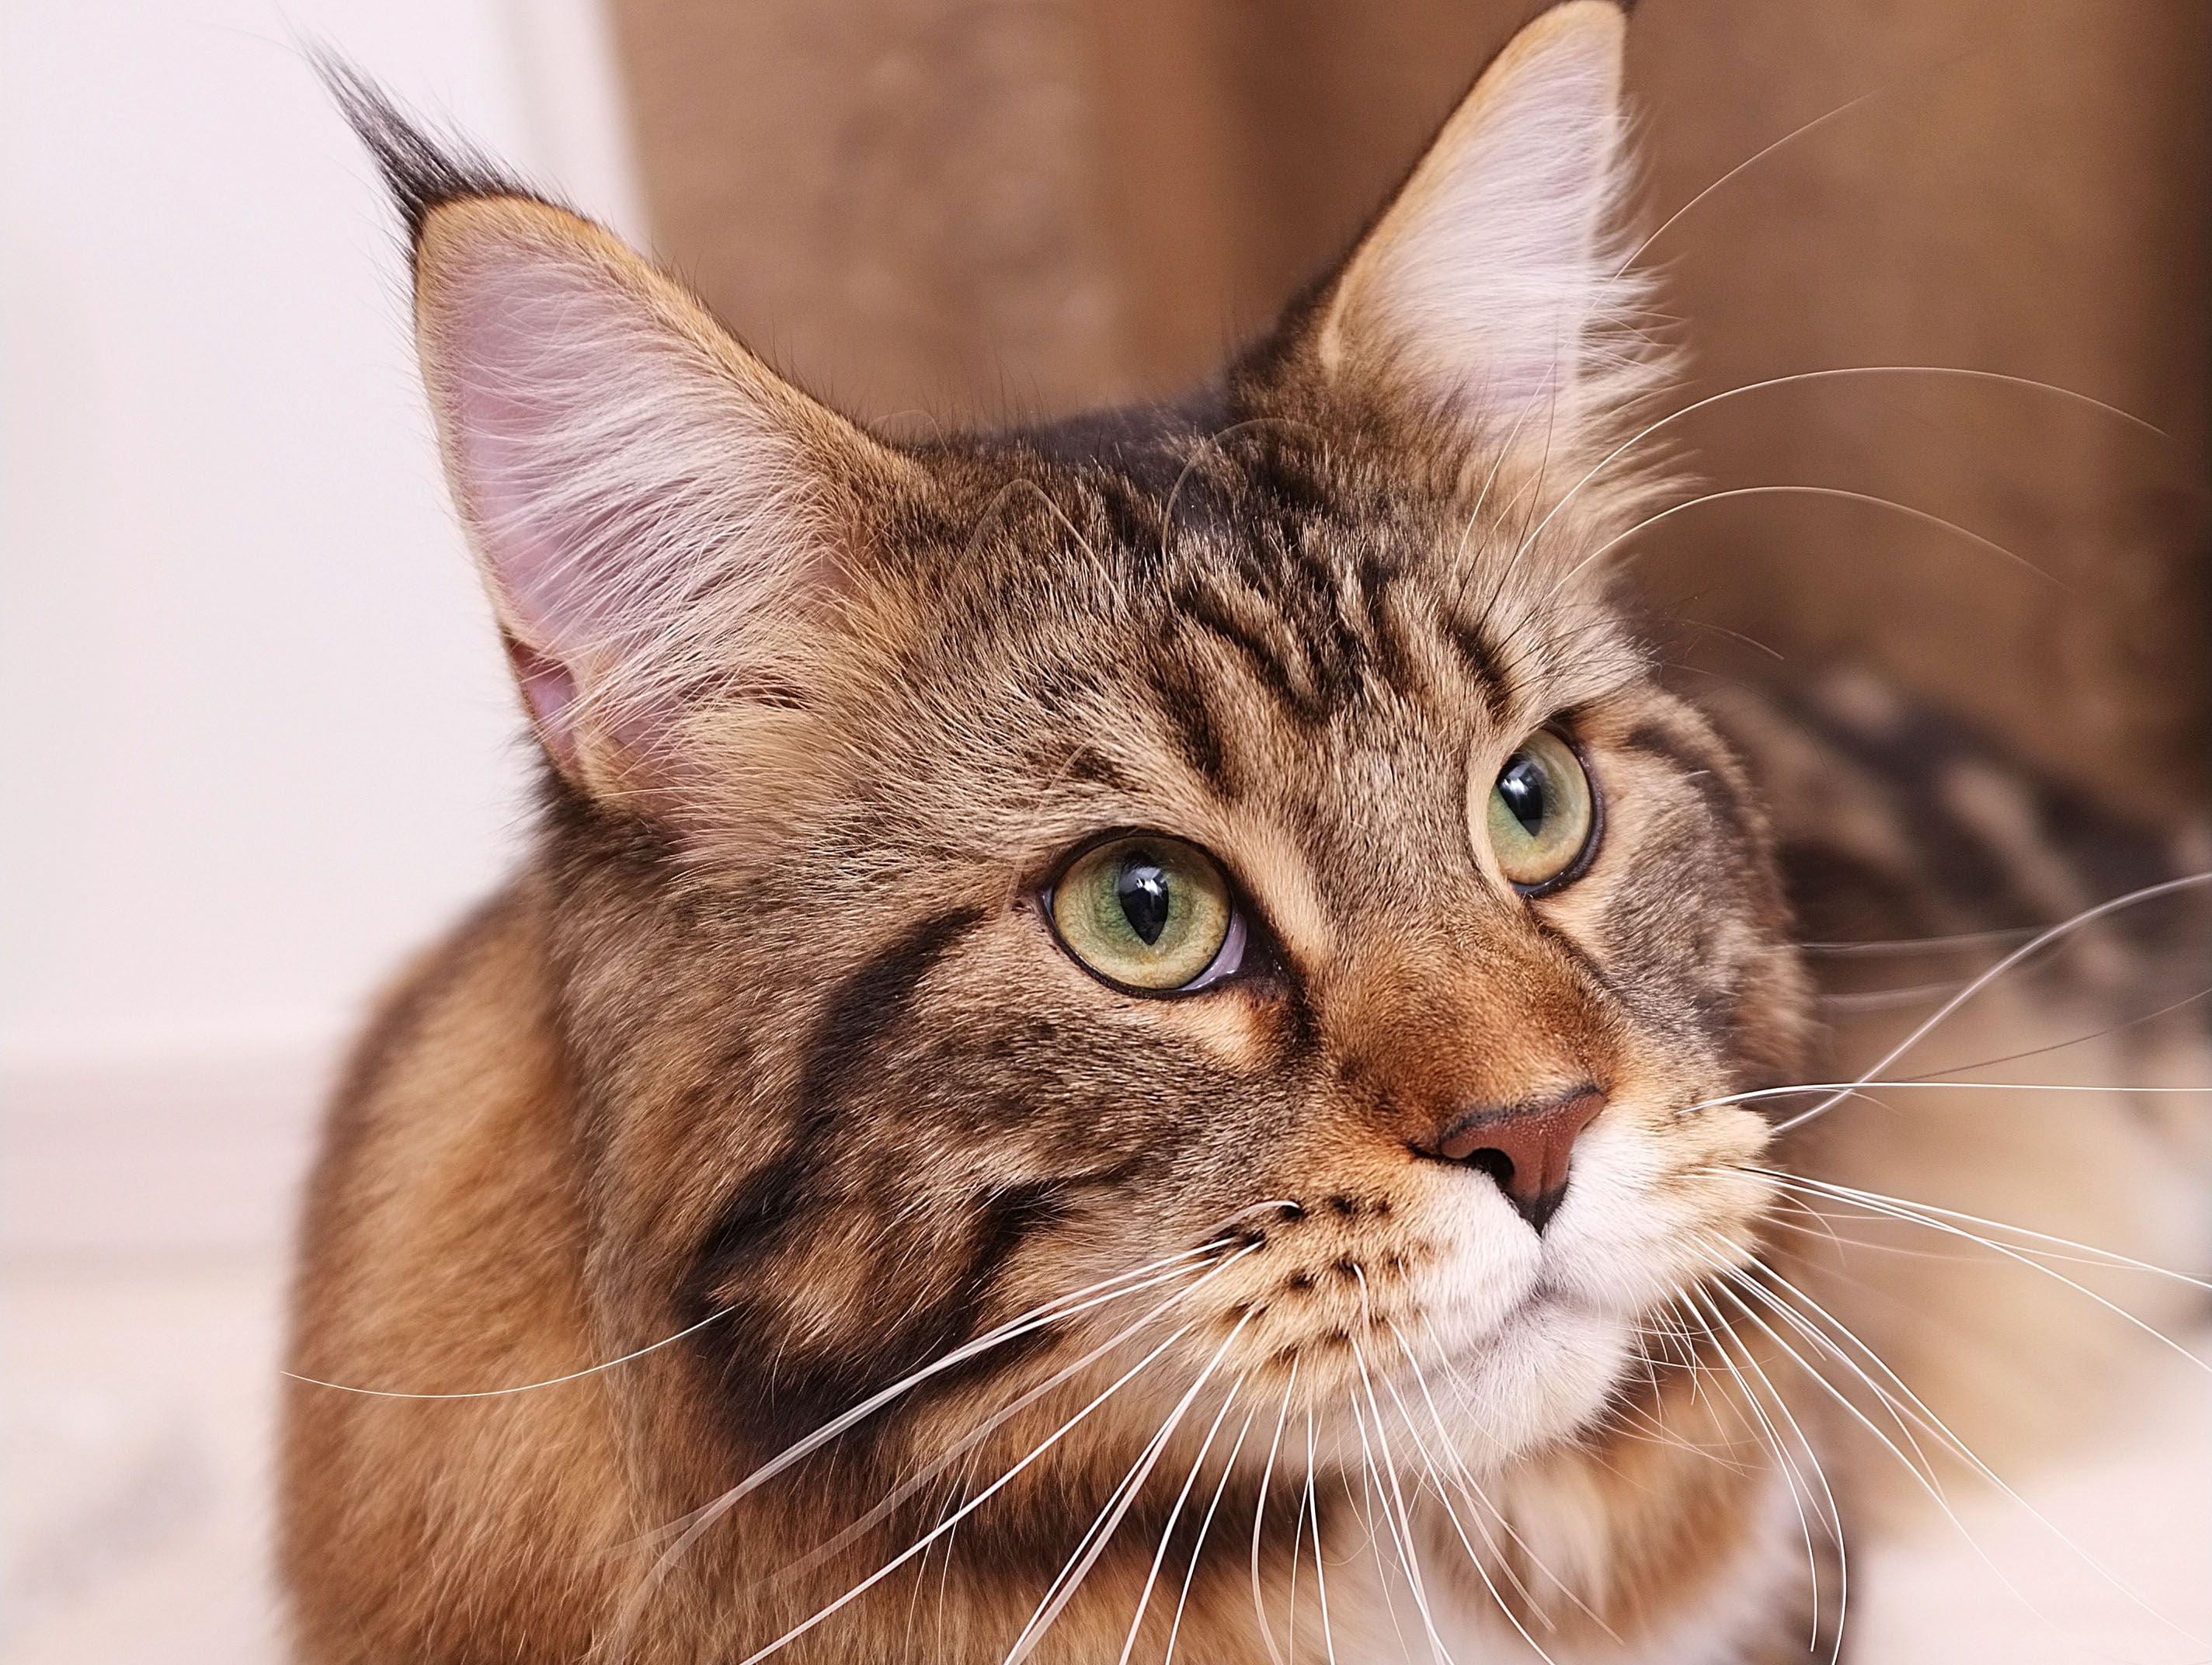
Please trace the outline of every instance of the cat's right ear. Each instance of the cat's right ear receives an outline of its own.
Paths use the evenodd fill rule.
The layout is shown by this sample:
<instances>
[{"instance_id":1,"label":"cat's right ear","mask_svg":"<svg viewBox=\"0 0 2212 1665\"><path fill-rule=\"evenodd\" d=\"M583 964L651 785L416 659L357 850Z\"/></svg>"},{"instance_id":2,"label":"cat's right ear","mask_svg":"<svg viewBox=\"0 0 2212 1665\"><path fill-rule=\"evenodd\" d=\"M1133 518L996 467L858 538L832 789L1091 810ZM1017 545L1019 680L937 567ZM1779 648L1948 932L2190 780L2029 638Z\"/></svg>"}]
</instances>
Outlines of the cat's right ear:
<instances>
[{"instance_id":1,"label":"cat's right ear","mask_svg":"<svg viewBox=\"0 0 2212 1665\"><path fill-rule=\"evenodd\" d=\"M772 670L805 614L846 582L866 501L901 476L904 459L778 377L725 331L695 298L597 225L501 181L471 161L439 151L359 80L337 76L339 95L394 189L412 232L416 340L449 479L490 594L520 691L546 752L574 785L599 797L650 799L681 772L684 723L707 702L737 696Z\"/></svg>"}]
</instances>

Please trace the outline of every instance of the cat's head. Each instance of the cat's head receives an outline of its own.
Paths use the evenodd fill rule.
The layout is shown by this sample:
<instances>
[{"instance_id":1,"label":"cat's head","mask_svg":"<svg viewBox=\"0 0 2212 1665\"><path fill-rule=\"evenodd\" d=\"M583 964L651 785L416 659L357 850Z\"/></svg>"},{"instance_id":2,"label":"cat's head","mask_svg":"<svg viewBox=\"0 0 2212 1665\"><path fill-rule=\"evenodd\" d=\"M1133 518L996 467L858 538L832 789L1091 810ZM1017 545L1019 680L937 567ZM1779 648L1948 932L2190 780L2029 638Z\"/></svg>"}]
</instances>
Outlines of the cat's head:
<instances>
[{"instance_id":1,"label":"cat's head","mask_svg":"<svg viewBox=\"0 0 2212 1665\"><path fill-rule=\"evenodd\" d=\"M1760 822L1736 766L1700 718L1668 692L1607 595L1611 547L1644 501L1621 416L1647 380L1612 227L1621 165L1620 15L1584 0L1547 14L1491 68L1348 260L1202 398L1173 409L922 445L878 439L781 380L673 283L586 222L455 165L372 109L361 112L411 216L421 348L451 478L555 785L546 877L601 1269L638 1341L726 1308L693 1352L742 1451L762 1456L933 1361L969 1350L871 1419L873 1431L972 1426L1133 1325L1046 1401L1061 1415L1152 1354L1091 1430L1146 1437L1192 1384L1314 1414L1331 1434L1448 1375L1468 1455L1499 1461L1585 1424L1632 1370L1638 1331L1716 1263L1747 1256L1765 1201L1762 1118L1717 1098L1790 1068L1803 1006ZM1050 1302L1051 1321L969 1346Z\"/></svg>"}]
</instances>

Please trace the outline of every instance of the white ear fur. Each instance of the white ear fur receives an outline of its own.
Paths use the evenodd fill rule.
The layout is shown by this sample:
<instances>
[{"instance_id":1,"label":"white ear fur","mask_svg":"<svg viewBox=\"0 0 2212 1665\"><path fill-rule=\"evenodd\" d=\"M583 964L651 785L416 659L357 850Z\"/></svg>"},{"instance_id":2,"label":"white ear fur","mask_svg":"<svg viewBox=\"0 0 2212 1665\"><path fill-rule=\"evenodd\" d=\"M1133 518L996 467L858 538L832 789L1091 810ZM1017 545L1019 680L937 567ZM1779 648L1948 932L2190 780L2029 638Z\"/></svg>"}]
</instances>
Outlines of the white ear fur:
<instances>
[{"instance_id":1,"label":"white ear fur","mask_svg":"<svg viewBox=\"0 0 2212 1665\"><path fill-rule=\"evenodd\" d=\"M746 661L748 641L774 623L780 602L828 575L836 562L822 441L870 445L857 431L775 378L719 329L696 302L592 224L521 198L474 198L434 209L417 242L417 335L447 466L538 733L556 763L580 784L599 790L632 785L691 696Z\"/></svg>"},{"instance_id":2,"label":"white ear fur","mask_svg":"<svg viewBox=\"0 0 2212 1665\"><path fill-rule=\"evenodd\" d=\"M1618 271L1621 253L1607 234L1620 184L1624 117L1620 96L1625 17L1609 0L1573 0L1539 16L1509 44L1455 112L1406 185L1346 267L1324 306L1317 342L1323 368L1334 374L1351 363L1381 368L1391 381L1459 418L1540 432L1602 378L1606 328L1631 307L1636 290Z\"/></svg>"}]
</instances>

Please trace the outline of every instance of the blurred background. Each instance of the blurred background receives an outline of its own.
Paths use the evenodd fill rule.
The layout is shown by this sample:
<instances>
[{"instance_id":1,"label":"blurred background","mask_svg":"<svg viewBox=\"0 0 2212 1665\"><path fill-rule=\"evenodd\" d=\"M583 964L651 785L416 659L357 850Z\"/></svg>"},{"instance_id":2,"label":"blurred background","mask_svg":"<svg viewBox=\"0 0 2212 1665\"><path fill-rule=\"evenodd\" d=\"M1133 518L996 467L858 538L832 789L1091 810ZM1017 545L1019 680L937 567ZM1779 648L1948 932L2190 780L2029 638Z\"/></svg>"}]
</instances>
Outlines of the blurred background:
<instances>
[{"instance_id":1,"label":"blurred background","mask_svg":"<svg viewBox=\"0 0 2212 1665\"><path fill-rule=\"evenodd\" d=\"M819 393L895 433L1178 389L1340 251L1532 0L16 0L0 17L4 486L0 491L0 774L9 781L0 1020L0 1277L4 1277L8 1512L0 1644L19 1661L273 1660L277 1644L261 1566L266 1421L292 1198L335 1053L381 978L499 875L515 849L530 759L441 484L409 352L403 264L392 216L304 58L320 42L671 264L747 339ZM1695 619L1680 652L1723 675L1745 654L1869 658L2113 799L2157 813L2205 804L2211 768L2212 9L2199 0L1643 1L1630 37L1665 309L1688 349L1686 398L1833 366L1965 366L2077 390L2160 431L2028 386L1911 373L1820 379L1746 392L1677 425L1679 447L1715 487L1790 483L1882 497L1733 498L1655 528L1634 568L1651 600ZM1864 1601L1863 1657L2043 1659L2194 1657L2172 1631L2051 1547L2017 1509L1971 1516L1981 1547L2055 1619L2030 1613L1954 1533L1886 1551ZM2035 1476L2029 1496L2166 1613L2212 1632L2212 1397L2201 1377L2156 1384L2117 1443ZM2018 552L2043 578L1996 556L1958 527Z\"/></svg>"}]
</instances>

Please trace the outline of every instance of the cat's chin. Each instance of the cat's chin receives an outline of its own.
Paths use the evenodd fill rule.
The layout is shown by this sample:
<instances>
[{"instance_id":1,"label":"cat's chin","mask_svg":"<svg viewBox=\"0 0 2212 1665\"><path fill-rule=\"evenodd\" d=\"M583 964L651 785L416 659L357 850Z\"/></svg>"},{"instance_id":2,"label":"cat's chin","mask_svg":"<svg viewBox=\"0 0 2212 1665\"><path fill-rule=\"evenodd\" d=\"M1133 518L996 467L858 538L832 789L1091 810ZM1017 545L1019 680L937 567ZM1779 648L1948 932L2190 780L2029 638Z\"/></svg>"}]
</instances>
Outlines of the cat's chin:
<instances>
[{"instance_id":1,"label":"cat's chin","mask_svg":"<svg viewBox=\"0 0 2212 1665\"><path fill-rule=\"evenodd\" d=\"M1493 1329L1478 1340L1447 1350L1436 1366L1423 1366L1432 1379L1440 1374L1462 1413L1454 1431L1462 1458L1480 1470L1494 1470L1586 1428L1605 1409L1635 1357L1633 1319L1591 1306L1573 1297L1543 1287L1531 1293Z\"/></svg>"}]
</instances>

